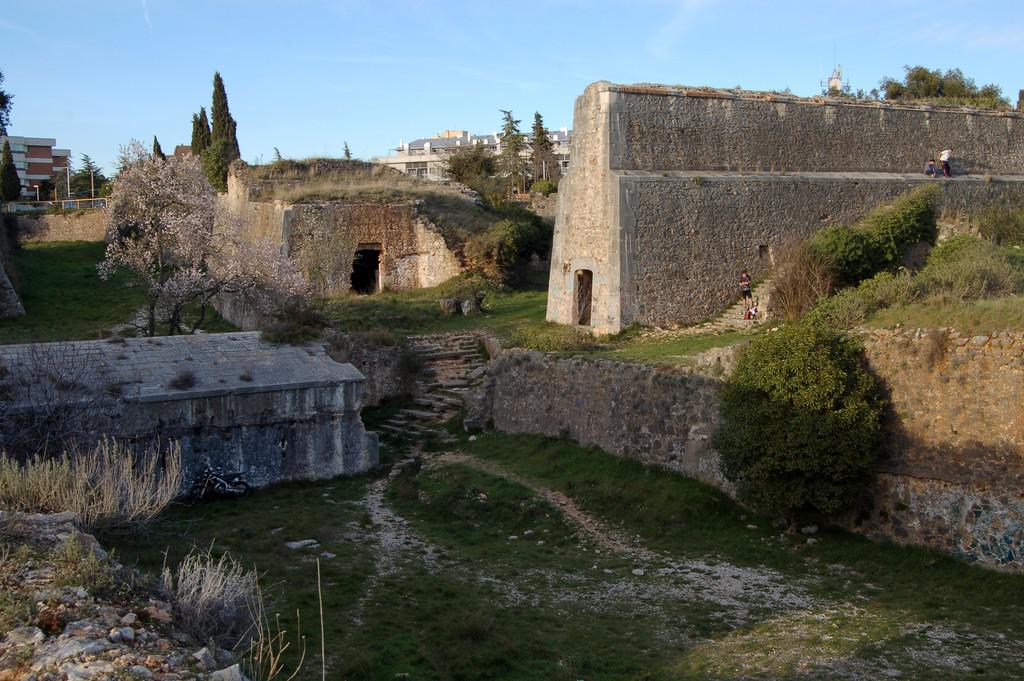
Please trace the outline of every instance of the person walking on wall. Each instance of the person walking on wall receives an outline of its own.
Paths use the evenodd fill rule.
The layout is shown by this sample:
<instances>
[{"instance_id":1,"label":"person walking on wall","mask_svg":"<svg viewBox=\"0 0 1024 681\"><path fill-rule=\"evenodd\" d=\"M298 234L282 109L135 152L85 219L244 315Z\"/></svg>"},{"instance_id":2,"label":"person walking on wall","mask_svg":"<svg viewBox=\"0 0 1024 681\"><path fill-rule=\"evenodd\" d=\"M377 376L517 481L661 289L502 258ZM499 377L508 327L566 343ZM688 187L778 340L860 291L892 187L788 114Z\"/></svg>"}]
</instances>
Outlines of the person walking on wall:
<instances>
[{"instance_id":1,"label":"person walking on wall","mask_svg":"<svg viewBox=\"0 0 1024 681\"><path fill-rule=\"evenodd\" d=\"M943 172L943 176L947 178L951 177L951 170L950 163L953 151L951 147L943 150L940 154L939 158Z\"/></svg>"},{"instance_id":2,"label":"person walking on wall","mask_svg":"<svg viewBox=\"0 0 1024 681\"><path fill-rule=\"evenodd\" d=\"M743 300L747 303L751 303L752 301L751 278L745 268L741 273L739 280L739 284ZM749 305L745 306L749 308Z\"/></svg>"}]
</instances>

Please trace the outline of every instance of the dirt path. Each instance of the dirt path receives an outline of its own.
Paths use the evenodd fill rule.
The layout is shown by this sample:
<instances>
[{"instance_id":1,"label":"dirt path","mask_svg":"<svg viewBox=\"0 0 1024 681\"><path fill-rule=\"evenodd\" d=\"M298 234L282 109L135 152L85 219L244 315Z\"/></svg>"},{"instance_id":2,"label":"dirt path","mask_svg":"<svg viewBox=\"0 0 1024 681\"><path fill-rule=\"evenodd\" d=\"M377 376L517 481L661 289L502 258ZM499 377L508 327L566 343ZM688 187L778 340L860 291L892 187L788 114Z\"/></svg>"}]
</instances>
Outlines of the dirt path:
<instances>
[{"instance_id":1,"label":"dirt path","mask_svg":"<svg viewBox=\"0 0 1024 681\"><path fill-rule=\"evenodd\" d=\"M569 522L600 547L613 553L629 557L639 562L648 562L656 558L656 554L649 551L634 540L583 511L571 498L560 492L540 485L533 481L506 470L497 465L460 452L448 452L426 460L427 467L449 464L460 464L469 466L496 477L514 482L530 490L558 509Z\"/></svg>"}]
</instances>

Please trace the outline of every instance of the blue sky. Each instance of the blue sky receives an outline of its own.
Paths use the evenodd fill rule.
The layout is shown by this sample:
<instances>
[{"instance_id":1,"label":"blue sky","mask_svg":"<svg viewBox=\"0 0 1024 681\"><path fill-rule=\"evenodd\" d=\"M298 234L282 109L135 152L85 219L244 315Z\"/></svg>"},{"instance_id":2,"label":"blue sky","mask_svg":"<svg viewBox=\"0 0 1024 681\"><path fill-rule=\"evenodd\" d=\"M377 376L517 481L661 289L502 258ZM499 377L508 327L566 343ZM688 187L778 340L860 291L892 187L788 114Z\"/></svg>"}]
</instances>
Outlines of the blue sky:
<instances>
[{"instance_id":1,"label":"blue sky","mask_svg":"<svg viewBox=\"0 0 1024 681\"><path fill-rule=\"evenodd\" d=\"M400 142L454 128L483 133L498 129L499 109L511 109L527 128L538 110L550 129L571 125L573 99L592 81L671 83L757 89L790 89L799 95L815 95L836 54L852 87L870 90L885 75L901 76L905 63L944 69L957 66L979 83L995 82L1014 102L1024 83L1024 3L1018 1L868 0L841 2L726 0L536 0L527 3L426 1L98 0L47 3L6 0L0 14L0 69L6 78L2 87L15 96L10 134L55 137L77 157L85 151L109 171L121 145L134 138L149 142L155 133L166 151L190 140L191 114L210 101L212 73L219 69L225 81L243 155L247 161L270 160L275 146L286 156L340 155L344 141L359 158L380 155Z\"/></svg>"}]
</instances>

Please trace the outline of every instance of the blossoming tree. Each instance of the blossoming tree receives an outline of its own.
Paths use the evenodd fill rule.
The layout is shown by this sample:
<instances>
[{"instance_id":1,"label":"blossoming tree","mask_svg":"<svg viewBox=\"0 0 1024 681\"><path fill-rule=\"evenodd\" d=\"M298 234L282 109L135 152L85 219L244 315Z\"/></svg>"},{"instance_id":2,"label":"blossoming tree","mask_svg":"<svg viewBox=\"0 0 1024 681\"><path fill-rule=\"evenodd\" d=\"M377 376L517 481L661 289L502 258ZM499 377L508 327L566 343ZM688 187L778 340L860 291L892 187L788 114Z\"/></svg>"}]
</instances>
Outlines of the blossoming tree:
<instances>
[{"instance_id":1,"label":"blossoming tree","mask_svg":"<svg viewBox=\"0 0 1024 681\"><path fill-rule=\"evenodd\" d=\"M218 220L214 193L202 169L201 161L195 156L160 158L151 154L137 141L122 149L121 170L114 183L108 229L108 243L105 259L99 265L100 276L107 279L120 269L133 273L133 284L144 291L147 303L145 322L141 329L148 335L156 335L158 325L166 325L168 334L193 333L204 321L214 296L227 293L249 297L261 310L268 311L306 293L306 284L288 259L267 242L249 242L239 237L238 225L227 219Z\"/></svg>"}]
</instances>

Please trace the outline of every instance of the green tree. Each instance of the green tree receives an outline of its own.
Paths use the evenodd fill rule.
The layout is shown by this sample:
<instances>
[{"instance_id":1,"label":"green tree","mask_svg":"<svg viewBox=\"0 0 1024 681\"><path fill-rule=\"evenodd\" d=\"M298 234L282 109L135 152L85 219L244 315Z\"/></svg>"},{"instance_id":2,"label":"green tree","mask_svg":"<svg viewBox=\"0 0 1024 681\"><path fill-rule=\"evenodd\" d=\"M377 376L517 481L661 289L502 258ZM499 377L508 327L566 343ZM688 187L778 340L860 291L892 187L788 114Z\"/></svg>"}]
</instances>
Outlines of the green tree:
<instances>
[{"instance_id":1,"label":"green tree","mask_svg":"<svg viewBox=\"0 0 1024 681\"><path fill-rule=\"evenodd\" d=\"M867 369L858 342L821 324L806 323L783 325L778 331L755 338L740 358L722 392L721 424L712 441L721 456L722 473L735 484L740 501L764 512L783 514L791 521L805 515L832 514L851 507L873 477L873 467L882 449L881 419L883 402L877 382Z\"/></svg>"},{"instance_id":2,"label":"green tree","mask_svg":"<svg viewBox=\"0 0 1024 681\"><path fill-rule=\"evenodd\" d=\"M1024 89L1019 90L1017 105L1017 111L1024 111Z\"/></svg>"},{"instance_id":3,"label":"green tree","mask_svg":"<svg viewBox=\"0 0 1024 681\"><path fill-rule=\"evenodd\" d=\"M352 157L349 147L346 140L344 143L343 155L346 160L350 160Z\"/></svg>"},{"instance_id":4,"label":"green tree","mask_svg":"<svg viewBox=\"0 0 1024 681\"><path fill-rule=\"evenodd\" d=\"M494 154L483 145L479 144L469 144L471 145L457 147L445 157L445 174L449 178L475 189L480 180L490 177L496 172L496 160Z\"/></svg>"},{"instance_id":5,"label":"green tree","mask_svg":"<svg viewBox=\"0 0 1024 681\"><path fill-rule=\"evenodd\" d=\"M512 112L508 110L500 110L503 115L503 123L500 141L502 148L498 158L498 171L508 183L508 192L523 192L525 188L525 182L527 171L527 162L523 155L526 148L526 140L519 128L520 121L513 118Z\"/></svg>"},{"instance_id":6,"label":"green tree","mask_svg":"<svg viewBox=\"0 0 1024 681\"><path fill-rule=\"evenodd\" d=\"M153 156L158 158L162 160L166 160L166 156L162 149L158 140L154 134L153 141L153 145L152 150Z\"/></svg>"},{"instance_id":7,"label":"green tree","mask_svg":"<svg viewBox=\"0 0 1024 681\"><path fill-rule=\"evenodd\" d=\"M202 153L202 166L208 180L213 188L220 192L227 192L227 176L229 167L232 160L230 144L226 139L215 139L209 147Z\"/></svg>"},{"instance_id":8,"label":"green tree","mask_svg":"<svg viewBox=\"0 0 1024 681\"><path fill-rule=\"evenodd\" d=\"M191 143L191 150L194 155L201 157L206 148L210 147L211 139L211 131L205 107L201 107L199 114L193 114L193 119Z\"/></svg>"},{"instance_id":9,"label":"green tree","mask_svg":"<svg viewBox=\"0 0 1024 681\"><path fill-rule=\"evenodd\" d=\"M548 136L548 132L544 125L540 112L535 112L531 143L532 157L532 177L534 181L545 179L556 183L560 175L560 168L554 154L552 142Z\"/></svg>"},{"instance_id":10,"label":"green tree","mask_svg":"<svg viewBox=\"0 0 1024 681\"><path fill-rule=\"evenodd\" d=\"M7 128L10 122L10 111L13 97L2 89L0 89L0 136L7 136ZM0 85L2 85L4 78L2 71L0 71Z\"/></svg>"},{"instance_id":11,"label":"green tree","mask_svg":"<svg viewBox=\"0 0 1024 681\"><path fill-rule=\"evenodd\" d=\"M21 185L14 162L10 146L9 141L5 139L0 157L0 197L5 201L15 201L20 197L21 191Z\"/></svg>"},{"instance_id":12,"label":"green tree","mask_svg":"<svg viewBox=\"0 0 1024 681\"><path fill-rule=\"evenodd\" d=\"M72 174L70 180L72 195L76 197L86 197L103 196L108 180L103 173L101 168L95 164L87 154L82 154L81 168Z\"/></svg>"},{"instance_id":13,"label":"green tree","mask_svg":"<svg viewBox=\"0 0 1024 681\"><path fill-rule=\"evenodd\" d=\"M219 72L215 72L213 81L211 141L216 142L219 138L227 141L227 149L226 153L230 161L240 158L240 154L236 131L236 122L231 116L224 84Z\"/></svg>"},{"instance_id":14,"label":"green tree","mask_svg":"<svg viewBox=\"0 0 1024 681\"><path fill-rule=\"evenodd\" d=\"M993 83L978 87L973 79L966 77L960 69L950 69L944 72L919 66L904 66L905 74L902 81L889 77L884 78L879 85L886 100L899 101L920 101L938 104L966 105L984 108L1003 109L1009 108L1009 100L1002 95L1001 88Z\"/></svg>"}]
</instances>

